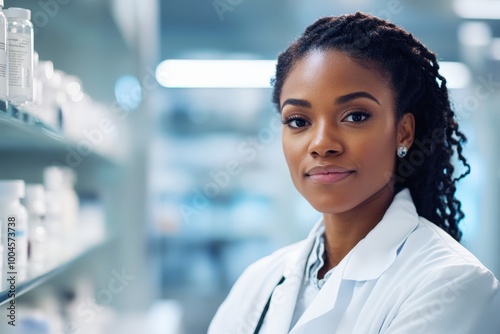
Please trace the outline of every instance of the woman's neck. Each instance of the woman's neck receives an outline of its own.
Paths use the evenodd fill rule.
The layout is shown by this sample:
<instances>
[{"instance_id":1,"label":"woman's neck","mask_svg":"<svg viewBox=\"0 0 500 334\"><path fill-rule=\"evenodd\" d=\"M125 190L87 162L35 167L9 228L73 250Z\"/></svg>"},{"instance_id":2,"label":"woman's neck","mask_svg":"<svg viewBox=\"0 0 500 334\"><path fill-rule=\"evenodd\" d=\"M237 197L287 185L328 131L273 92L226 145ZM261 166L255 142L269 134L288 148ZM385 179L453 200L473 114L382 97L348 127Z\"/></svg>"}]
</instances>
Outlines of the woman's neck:
<instances>
[{"instance_id":1,"label":"woman's neck","mask_svg":"<svg viewBox=\"0 0 500 334\"><path fill-rule=\"evenodd\" d=\"M339 214L331 214L333 213L324 214L325 236L325 248L327 256L324 267L320 271L321 278L329 270L337 265L352 249L361 240L379 223L388 208L392 202L394 195L393 187L387 186L379 191L352 210Z\"/></svg>"}]
</instances>

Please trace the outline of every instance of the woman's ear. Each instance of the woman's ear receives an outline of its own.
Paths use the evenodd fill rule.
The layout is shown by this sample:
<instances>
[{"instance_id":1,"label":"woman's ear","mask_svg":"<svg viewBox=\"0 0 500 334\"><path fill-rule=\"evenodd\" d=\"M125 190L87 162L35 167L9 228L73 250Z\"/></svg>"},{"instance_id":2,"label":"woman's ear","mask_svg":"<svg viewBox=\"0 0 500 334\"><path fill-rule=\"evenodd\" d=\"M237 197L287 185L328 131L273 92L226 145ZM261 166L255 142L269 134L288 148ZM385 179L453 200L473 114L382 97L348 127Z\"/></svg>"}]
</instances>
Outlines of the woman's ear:
<instances>
[{"instance_id":1,"label":"woman's ear","mask_svg":"<svg viewBox=\"0 0 500 334\"><path fill-rule=\"evenodd\" d=\"M409 150L412 145L414 141L415 129L415 120L413 114L409 113L405 113L401 118L398 123L397 130L397 146L403 145Z\"/></svg>"}]
</instances>

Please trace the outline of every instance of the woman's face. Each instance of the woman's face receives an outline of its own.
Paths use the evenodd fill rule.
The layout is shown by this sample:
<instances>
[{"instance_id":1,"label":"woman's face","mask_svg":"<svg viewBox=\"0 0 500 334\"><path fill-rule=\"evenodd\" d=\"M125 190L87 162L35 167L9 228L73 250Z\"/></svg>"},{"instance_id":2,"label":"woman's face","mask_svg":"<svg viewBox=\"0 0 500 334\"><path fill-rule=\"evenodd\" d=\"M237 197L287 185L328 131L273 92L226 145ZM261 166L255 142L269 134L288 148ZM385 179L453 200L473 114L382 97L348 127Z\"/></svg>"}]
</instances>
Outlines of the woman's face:
<instances>
[{"instance_id":1,"label":"woman's face","mask_svg":"<svg viewBox=\"0 0 500 334\"><path fill-rule=\"evenodd\" d=\"M361 205L382 191L389 190L395 165L397 145L403 140L396 124L395 98L387 78L377 71L362 66L344 53L334 50L315 50L298 60L283 85L280 98L281 117L284 123L282 141L285 157L294 183L299 192L320 212L337 214L350 211Z\"/></svg>"}]
</instances>

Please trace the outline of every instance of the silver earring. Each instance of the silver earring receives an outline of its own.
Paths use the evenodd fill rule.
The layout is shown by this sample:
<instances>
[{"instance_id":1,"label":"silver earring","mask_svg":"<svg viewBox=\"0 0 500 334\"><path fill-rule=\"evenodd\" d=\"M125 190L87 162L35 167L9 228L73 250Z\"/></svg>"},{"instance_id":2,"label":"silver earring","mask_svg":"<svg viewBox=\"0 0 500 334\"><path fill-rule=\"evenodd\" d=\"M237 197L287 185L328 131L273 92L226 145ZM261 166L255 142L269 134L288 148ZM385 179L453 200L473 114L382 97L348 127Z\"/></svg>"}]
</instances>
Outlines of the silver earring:
<instances>
[{"instance_id":1,"label":"silver earring","mask_svg":"<svg viewBox=\"0 0 500 334\"><path fill-rule=\"evenodd\" d=\"M407 153L407 149L406 146L402 145L400 145L397 150L397 154L399 158L403 158L405 157Z\"/></svg>"}]
</instances>

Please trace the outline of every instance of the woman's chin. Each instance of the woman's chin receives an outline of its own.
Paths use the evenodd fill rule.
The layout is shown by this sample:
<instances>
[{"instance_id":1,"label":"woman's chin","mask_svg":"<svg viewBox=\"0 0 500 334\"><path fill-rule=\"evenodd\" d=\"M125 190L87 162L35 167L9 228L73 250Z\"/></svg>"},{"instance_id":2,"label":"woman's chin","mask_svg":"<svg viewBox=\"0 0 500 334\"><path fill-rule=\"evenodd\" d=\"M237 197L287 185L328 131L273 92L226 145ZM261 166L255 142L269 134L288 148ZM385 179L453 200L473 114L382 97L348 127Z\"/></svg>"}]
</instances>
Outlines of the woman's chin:
<instances>
[{"instance_id":1,"label":"woman's chin","mask_svg":"<svg viewBox=\"0 0 500 334\"><path fill-rule=\"evenodd\" d=\"M327 202L313 202L309 201L309 202L314 209L323 214L340 214L349 211L354 207L348 203L344 201L335 202L331 201Z\"/></svg>"}]
</instances>

